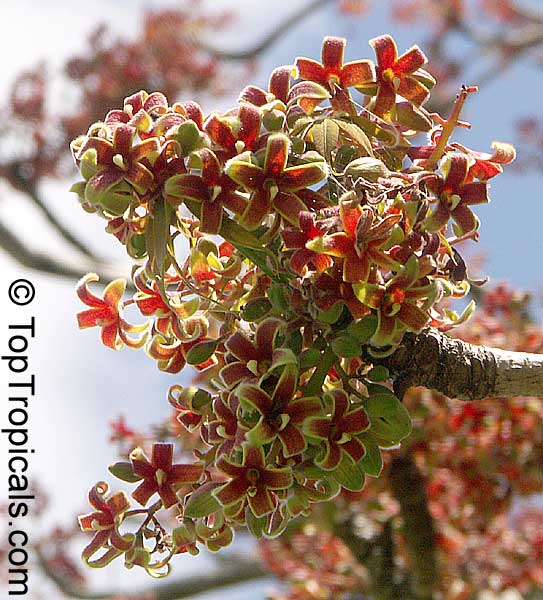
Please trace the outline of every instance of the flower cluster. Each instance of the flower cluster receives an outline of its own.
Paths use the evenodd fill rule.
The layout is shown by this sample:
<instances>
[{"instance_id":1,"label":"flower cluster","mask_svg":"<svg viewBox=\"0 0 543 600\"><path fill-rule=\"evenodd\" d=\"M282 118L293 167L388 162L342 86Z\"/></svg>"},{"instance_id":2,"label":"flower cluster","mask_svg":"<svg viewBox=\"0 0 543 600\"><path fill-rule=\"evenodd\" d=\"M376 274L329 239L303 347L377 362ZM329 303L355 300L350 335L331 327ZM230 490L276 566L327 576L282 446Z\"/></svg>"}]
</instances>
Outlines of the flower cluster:
<instances>
[{"instance_id":1,"label":"flower cluster","mask_svg":"<svg viewBox=\"0 0 543 600\"><path fill-rule=\"evenodd\" d=\"M255 536L277 536L295 517L344 490L361 491L366 475L380 475L382 450L397 445L412 429L405 406L392 394L388 372L372 365L372 357L394 353L406 332L417 332L427 325L448 329L465 321L474 307L470 304L462 315L441 308L441 299L465 297L471 282L456 243L477 238L479 222L470 206L488 202L488 181L515 157L513 148L497 143L494 155L478 153L451 141L463 102L475 88L462 88L448 120L423 108L435 80L422 68L427 59L417 46L400 55L392 38L386 35L371 40L377 59L344 62L345 39L324 38L321 62L304 58L272 72L267 90L251 86L241 92L238 107L206 116L195 102L169 104L163 93L137 92L71 144L83 180L72 186L85 210L99 214L138 264L132 275L136 294L123 301L124 282L111 282L100 299L87 289L94 276L82 279L78 295L90 308L79 315L80 327L100 326L106 346L143 346L162 370L175 374L188 364L198 367L208 389L173 387L169 399L182 425L199 434L204 447L194 451L197 463L174 465L172 446L156 444L150 460L137 448L128 461L112 466L113 475L139 485L131 496L149 513L125 550L125 560L158 574L176 552L197 552L200 544L216 551L230 542L236 525L246 525ZM124 549L114 536L116 523L132 513L123 505L99 539L110 557ZM154 515L159 507L179 509L180 525L169 535ZM131 326L123 316L126 307L137 309L148 322ZM144 534L156 539L157 560L143 544ZM178 244L185 238L187 253ZM425 132L429 140L418 143Z\"/></svg>"}]
</instances>

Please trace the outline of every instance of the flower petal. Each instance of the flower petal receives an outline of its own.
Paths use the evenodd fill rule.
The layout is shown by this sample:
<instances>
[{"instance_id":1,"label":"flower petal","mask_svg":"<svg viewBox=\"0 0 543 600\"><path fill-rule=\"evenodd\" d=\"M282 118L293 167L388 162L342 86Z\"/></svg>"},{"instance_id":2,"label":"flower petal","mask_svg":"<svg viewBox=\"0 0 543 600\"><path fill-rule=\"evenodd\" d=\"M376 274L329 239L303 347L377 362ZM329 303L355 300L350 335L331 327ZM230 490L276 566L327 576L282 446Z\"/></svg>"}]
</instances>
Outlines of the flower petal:
<instances>
[{"instance_id":1,"label":"flower petal","mask_svg":"<svg viewBox=\"0 0 543 600\"><path fill-rule=\"evenodd\" d=\"M361 60L357 61L349 62L343 66L341 73L341 85L344 87L348 87L367 84L373 81L375 76L372 62L369 60Z\"/></svg>"}]
</instances>

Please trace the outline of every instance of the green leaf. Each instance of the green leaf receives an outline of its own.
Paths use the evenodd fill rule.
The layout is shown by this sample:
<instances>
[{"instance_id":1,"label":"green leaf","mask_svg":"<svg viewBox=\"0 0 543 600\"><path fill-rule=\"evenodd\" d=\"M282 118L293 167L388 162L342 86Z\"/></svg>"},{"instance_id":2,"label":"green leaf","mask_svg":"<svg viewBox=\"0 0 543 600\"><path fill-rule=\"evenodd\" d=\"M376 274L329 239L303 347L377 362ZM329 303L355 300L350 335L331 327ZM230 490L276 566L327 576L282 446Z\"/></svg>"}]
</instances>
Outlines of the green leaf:
<instances>
[{"instance_id":1,"label":"green leaf","mask_svg":"<svg viewBox=\"0 0 543 600\"><path fill-rule=\"evenodd\" d=\"M364 456L359 463L366 473L371 476L378 477L382 471L383 463L381 452L376 439L369 433L363 433L357 436L364 446L366 451Z\"/></svg>"},{"instance_id":2,"label":"green leaf","mask_svg":"<svg viewBox=\"0 0 543 600\"><path fill-rule=\"evenodd\" d=\"M329 164L331 161L331 154L337 145L339 137L339 128L337 122L331 119L325 119L322 123L318 123L311 128L311 132L315 147L322 157L326 159Z\"/></svg>"},{"instance_id":3,"label":"green leaf","mask_svg":"<svg viewBox=\"0 0 543 600\"><path fill-rule=\"evenodd\" d=\"M263 297L255 298L250 300L245 304L241 314L242 319L248 322L255 322L261 320L272 310L272 306L268 299Z\"/></svg>"},{"instance_id":4,"label":"green leaf","mask_svg":"<svg viewBox=\"0 0 543 600\"><path fill-rule=\"evenodd\" d=\"M377 328L378 323L378 319L376 315L370 314L359 320L355 321L348 326L346 331L351 336L355 338L361 344L367 343L374 334Z\"/></svg>"},{"instance_id":5,"label":"green leaf","mask_svg":"<svg viewBox=\"0 0 543 600\"><path fill-rule=\"evenodd\" d=\"M385 164L379 159L367 156L355 159L355 160L348 164L345 170L345 174L357 178L361 177L362 178L372 182L377 182L379 177L386 177L389 175L389 171Z\"/></svg>"},{"instance_id":6,"label":"green leaf","mask_svg":"<svg viewBox=\"0 0 543 600\"><path fill-rule=\"evenodd\" d=\"M331 348L337 356L345 358L354 358L360 356L360 344L356 338L347 334L342 334L331 341Z\"/></svg>"},{"instance_id":7,"label":"green leaf","mask_svg":"<svg viewBox=\"0 0 543 600\"><path fill-rule=\"evenodd\" d=\"M371 433L387 441L394 443L398 443L410 434L412 428L412 424L410 416L404 405L392 394L379 393L371 396L365 403L364 407L370 419L371 425Z\"/></svg>"},{"instance_id":8,"label":"green leaf","mask_svg":"<svg viewBox=\"0 0 543 600\"><path fill-rule=\"evenodd\" d=\"M381 365L377 365L372 368L366 375L369 380L375 382L386 381L390 376L389 372L387 368Z\"/></svg>"},{"instance_id":9,"label":"green leaf","mask_svg":"<svg viewBox=\"0 0 543 600\"><path fill-rule=\"evenodd\" d=\"M207 516L221 509L221 505L217 499L212 494L215 489L222 484L210 482L202 486L190 495L184 509L184 517L191 518L199 518Z\"/></svg>"},{"instance_id":10,"label":"green leaf","mask_svg":"<svg viewBox=\"0 0 543 600\"><path fill-rule=\"evenodd\" d=\"M335 156L334 167L335 173L341 174L349 163L353 161L357 156L356 149L351 146L343 145L337 151Z\"/></svg>"},{"instance_id":11,"label":"green leaf","mask_svg":"<svg viewBox=\"0 0 543 600\"><path fill-rule=\"evenodd\" d=\"M262 248L262 243L256 236L228 217L223 217L223 219L219 235L236 247L240 246L244 248L256 248L254 249Z\"/></svg>"},{"instance_id":12,"label":"green leaf","mask_svg":"<svg viewBox=\"0 0 543 600\"><path fill-rule=\"evenodd\" d=\"M262 536L266 527L267 517L266 515L259 518L255 517L255 516L251 510L247 510L246 523L247 527L251 533L256 539L260 539Z\"/></svg>"},{"instance_id":13,"label":"green leaf","mask_svg":"<svg viewBox=\"0 0 543 600\"><path fill-rule=\"evenodd\" d=\"M200 145L200 131L195 122L191 120L187 120L179 126L176 136L176 140L180 144L182 156L187 156Z\"/></svg>"},{"instance_id":14,"label":"green leaf","mask_svg":"<svg viewBox=\"0 0 543 600\"><path fill-rule=\"evenodd\" d=\"M168 244L170 240L170 223L171 209L170 205L161 198L156 201L151 214L150 223L147 229L147 248L153 272L157 274L162 278L165 270L165 266Z\"/></svg>"},{"instance_id":15,"label":"green leaf","mask_svg":"<svg viewBox=\"0 0 543 600\"><path fill-rule=\"evenodd\" d=\"M277 275L272 270L268 264L267 259L267 253L263 250L259 250L247 247L240 246L236 246L236 248L239 252L245 258L249 260L256 266L260 268L262 272L266 274L275 281L277 280Z\"/></svg>"},{"instance_id":16,"label":"green leaf","mask_svg":"<svg viewBox=\"0 0 543 600\"><path fill-rule=\"evenodd\" d=\"M322 394L322 386L330 368L333 366L337 359L337 358L331 348L327 348L323 354L320 361L307 384L304 388L303 393L304 396L316 396Z\"/></svg>"},{"instance_id":17,"label":"green leaf","mask_svg":"<svg viewBox=\"0 0 543 600\"><path fill-rule=\"evenodd\" d=\"M321 358L321 352L315 348L311 348L303 352L300 356L300 360L299 365L301 370L315 367L319 362Z\"/></svg>"},{"instance_id":18,"label":"green leaf","mask_svg":"<svg viewBox=\"0 0 543 600\"><path fill-rule=\"evenodd\" d=\"M214 353L218 345L218 340L212 340L210 341L200 342L191 348L187 353L186 358L186 362L191 365L198 365L203 363L209 359Z\"/></svg>"},{"instance_id":19,"label":"green leaf","mask_svg":"<svg viewBox=\"0 0 543 600\"><path fill-rule=\"evenodd\" d=\"M340 317L343 311L344 303L340 301L335 303L332 307L325 311L317 311L317 317L318 321L328 324L334 324Z\"/></svg>"},{"instance_id":20,"label":"green leaf","mask_svg":"<svg viewBox=\"0 0 543 600\"><path fill-rule=\"evenodd\" d=\"M423 109L414 106L408 102L401 102L396 104L396 118L399 123L413 130L423 132L430 131L433 125L433 121Z\"/></svg>"},{"instance_id":21,"label":"green leaf","mask_svg":"<svg viewBox=\"0 0 543 600\"><path fill-rule=\"evenodd\" d=\"M123 481L130 483L134 483L139 481L143 478L133 473L133 468L131 462L118 462L108 467L109 472L117 478Z\"/></svg>"},{"instance_id":22,"label":"green leaf","mask_svg":"<svg viewBox=\"0 0 543 600\"><path fill-rule=\"evenodd\" d=\"M370 139L362 129L355 124L339 120L334 120L341 130L341 138L346 142L357 147L361 152L363 154L367 156L373 156L373 151Z\"/></svg>"},{"instance_id":23,"label":"green leaf","mask_svg":"<svg viewBox=\"0 0 543 600\"><path fill-rule=\"evenodd\" d=\"M290 306L288 291L285 285L277 283L273 283L270 287L268 291L268 298L273 308L277 310L282 313L288 311Z\"/></svg>"},{"instance_id":24,"label":"green leaf","mask_svg":"<svg viewBox=\"0 0 543 600\"><path fill-rule=\"evenodd\" d=\"M359 463L353 463L351 459L344 453L338 466L333 473L334 477L338 483L340 483L343 488L350 491L359 491L363 489L365 481L365 474Z\"/></svg>"}]
</instances>

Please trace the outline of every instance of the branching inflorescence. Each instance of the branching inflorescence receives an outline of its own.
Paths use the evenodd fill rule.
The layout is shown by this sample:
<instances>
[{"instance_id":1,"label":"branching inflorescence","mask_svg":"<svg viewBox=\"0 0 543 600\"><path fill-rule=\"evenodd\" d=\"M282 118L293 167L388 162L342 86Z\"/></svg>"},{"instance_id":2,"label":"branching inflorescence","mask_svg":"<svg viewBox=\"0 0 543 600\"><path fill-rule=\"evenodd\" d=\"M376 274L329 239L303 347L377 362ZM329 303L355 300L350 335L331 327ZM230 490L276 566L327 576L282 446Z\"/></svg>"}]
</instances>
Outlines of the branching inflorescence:
<instances>
[{"instance_id":1,"label":"branching inflorescence","mask_svg":"<svg viewBox=\"0 0 543 600\"><path fill-rule=\"evenodd\" d=\"M488 180L515 158L512 146L495 142L493 154L477 153L451 140L456 127L469 127L459 119L462 105L474 88L462 87L447 120L423 108L435 80L423 68L427 58L416 45L400 56L390 35L371 40L377 59L343 63L345 39L325 37L320 62L304 58L273 71L267 91L250 85L242 91L237 108L205 117L196 102L169 104L164 94L137 92L71 144L83 180L72 186L85 210L100 214L137 264L132 274L137 293L124 301L125 281L113 281L99 299L87 286L98 277L89 274L78 284L79 297L89 308L78 315L80 328L101 326L103 343L114 349L144 346L161 370L176 374L189 364L200 370L204 388L172 386L168 397L180 423L200 437L196 449L177 448L186 457L191 449L192 462L175 463L173 444L155 443L149 458L141 448L133 449L128 460L109 467L112 475L137 486L131 496L140 507L133 509L125 492L111 494L103 481L92 488L89 498L95 512L80 518L82 528L95 534L82 555L89 566L103 566L122 554L127 566L139 565L155 576L168 572L170 559L179 552L197 553L201 545L215 551L231 543L234 528L244 524L256 537L280 535L292 518L309 513L314 503L328 500L343 490L361 490L366 475L379 476L382 450L396 446L411 430L411 420L402 403L393 395L387 370L371 364L371 356L383 357L397 349L405 332L417 332L429 325L445 331L469 318L472 303L458 316L443 299L466 297L470 283L466 266L456 247L460 241L477 239L479 222L470 206L488 202ZM160 509L175 507L177 526L170 532L159 519ZM148 320L142 325L128 324L123 313L132 305Z\"/></svg>"}]
</instances>

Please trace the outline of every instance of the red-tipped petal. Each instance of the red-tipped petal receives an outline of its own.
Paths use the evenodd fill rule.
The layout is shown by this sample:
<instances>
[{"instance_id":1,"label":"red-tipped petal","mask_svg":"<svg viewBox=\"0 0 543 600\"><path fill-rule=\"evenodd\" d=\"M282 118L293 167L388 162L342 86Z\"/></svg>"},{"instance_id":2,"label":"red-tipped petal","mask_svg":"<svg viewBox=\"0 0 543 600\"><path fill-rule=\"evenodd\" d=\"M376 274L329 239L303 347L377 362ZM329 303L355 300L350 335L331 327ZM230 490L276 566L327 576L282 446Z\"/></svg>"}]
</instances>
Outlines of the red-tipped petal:
<instances>
[{"instance_id":1,"label":"red-tipped petal","mask_svg":"<svg viewBox=\"0 0 543 600\"><path fill-rule=\"evenodd\" d=\"M477 218L468 206L461 204L459 204L456 208L451 215L461 230L461 234L463 234L476 230L479 224L479 222Z\"/></svg>"},{"instance_id":2,"label":"red-tipped petal","mask_svg":"<svg viewBox=\"0 0 543 600\"><path fill-rule=\"evenodd\" d=\"M251 510L257 518L266 515L274 510L275 506L270 493L266 488L258 487L255 495L247 495L248 503Z\"/></svg>"},{"instance_id":3,"label":"red-tipped petal","mask_svg":"<svg viewBox=\"0 0 543 600\"><path fill-rule=\"evenodd\" d=\"M173 456L173 445L166 443L154 443L152 450L152 457L151 462L154 468L158 469L162 469L163 471L167 471L171 468L172 464Z\"/></svg>"},{"instance_id":4,"label":"red-tipped petal","mask_svg":"<svg viewBox=\"0 0 543 600\"><path fill-rule=\"evenodd\" d=\"M266 177L262 169L250 163L233 159L227 162L225 166L225 172L232 180L250 190L261 190L266 179Z\"/></svg>"},{"instance_id":5,"label":"red-tipped petal","mask_svg":"<svg viewBox=\"0 0 543 600\"><path fill-rule=\"evenodd\" d=\"M308 209L305 205L296 195L291 193L279 192L275 197L273 201L273 206L278 213L291 224L298 225L299 223L299 216L301 212Z\"/></svg>"},{"instance_id":6,"label":"red-tipped petal","mask_svg":"<svg viewBox=\"0 0 543 600\"><path fill-rule=\"evenodd\" d=\"M327 69L333 69L339 71L343 64L344 51L346 44L346 40L343 38L331 36L326 36L323 41L321 56L323 66Z\"/></svg>"},{"instance_id":7,"label":"red-tipped petal","mask_svg":"<svg viewBox=\"0 0 543 600\"><path fill-rule=\"evenodd\" d=\"M274 346L274 341L279 329L283 326L283 322L281 320L274 318L268 318L259 324L256 330L255 337L255 343L259 353L262 356L271 356Z\"/></svg>"},{"instance_id":8,"label":"red-tipped petal","mask_svg":"<svg viewBox=\"0 0 543 600\"><path fill-rule=\"evenodd\" d=\"M241 93L237 101L246 102L256 106L261 106L267 103L267 99L265 91L255 86L247 86Z\"/></svg>"},{"instance_id":9,"label":"red-tipped petal","mask_svg":"<svg viewBox=\"0 0 543 600\"><path fill-rule=\"evenodd\" d=\"M245 496L249 485L247 481L244 477L239 477L234 479L219 489L214 492L214 495L223 506L229 506L243 499Z\"/></svg>"},{"instance_id":10,"label":"red-tipped petal","mask_svg":"<svg viewBox=\"0 0 543 600\"><path fill-rule=\"evenodd\" d=\"M428 313L417 307L416 305L405 302L402 305L396 316L404 324L412 331L420 331L428 322L430 317L429 317Z\"/></svg>"},{"instance_id":11,"label":"red-tipped petal","mask_svg":"<svg viewBox=\"0 0 543 600\"><path fill-rule=\"evenodd\" d=\"M359 433L364 431L369 428L370 423L367 414L363 408L359 408L346 414L344 418L341 421L341 428L343 432L350 433Z\"/></svg>"},{"instance_id":12,"label":"red-tipped petal","mask_svg":"<svg viewBox=\"0 0 543 600\"><path fill-rule=\"evenodd\" d=\"M250 230L257 228L271 211L271 202L268 192L257 190L251 196L244 212L241 217L240 222L241 225Z\"/></svg>"},{"instance_id":13,"label":"red-tipped petal","mask_svg":"<svg viewBox=\"0 0 543 600\"><path fill-rule=\"evenodd\" d=\"M102 327L101 336L102 343L106 346L116 350L122 346L122 342L119 337L119 327L117 321Z\"/></svg>"},{"instance_id":14,"label":"red-tipped petal","mask_svg":"<svg viewBox=\"0 0 543 600\"><path fill-rule=\"evenodd\" d=\"M113 138L113 143L115 154L120 154L124 157L128 157L132 147L132 142L136 129L129 125L121 124L114 129Z\"/></svg>"},{"instance_id":15,"label":"red-tipped petal","mask_svg":"<svg viewBox=\"0 0 543 600\"><path fill-rule=\"evenodd\" d=\"M425 86L414 78L409 76L402 78L397 90L397 93L407 100L417 105L421 105L429 96L430 92Z\"/></svg>"},{"instance_id":16,"label":"red-tipped petal","mask_svg":"<svg viewBox=\"0 0 543 600\"><path fill-rule=\"evenodd\" d=\"M393 67L392 67L395 74L399 75L401 74L412 73L427 63L426 57L419 47L415 45L408 50L397 59Z\"/></svg>"},{"instance_id":17,"label":"red-tipped petal","mask_svg":"<svg viewBox=\"0 0 543 600\"><path fill-rule=\"evenodd\" d=\"M341 459L341 450L339 446L335 443L325 442L325 453L322 459L316 462L322 469L327 470L333 470L338 466Z\"/></svg>"},{"instance_id":18,"label":"red-tipped petal","mask_svg":"<svg viewBox=\"0 0 543 600\"><path fill-rule=\"evenodd\" d=\"M446 176L444 182L444 190L458 193L458 189L464 182L468 173L469 165L468 157L463 154L456 154L449 153L443 163L442 169Z\"/></svg>"},{"instance_id":19,"label":"red-tipped petal","mask_svg":"<svg viewBox=\"0 0 543 600\"><path fill-rule=\"evenodd\" d=\"M264 170L266 177L275 178L283 172L287 164L290 145L288 137L283 134L272 134L268 139L265 160Z\"/></svg>"},{"instance_id":20,"label":"red-tipped petal","mask_svg":"<svg viewBox=\"0 0 543 600\"><path fill-rule=\"evenodd\" d=\"M269 91L277 98L283 102L286 103L290 87L290 79L293 67L289 65L278 67L271 72L269 82Z\"/></svg>"},{"instance_id":21,"label":"red-tipped petal","mask_svg":"<svg viewBox=\"0 0 543 600\"><path fill-rule=\"evenodd\" d=\"M354 251L350 251L345 257L343 265L343 281L350 283L357 283L367 281L370 271L371 264L367 253L364 253L360 258Z\"/></svg>"},{"instance_id":22,"label":"red-tipped petal","mask_svg":"<svg viewBox=\"0 0 543 600\"><path fill-rule=\"evenodd\" d=\"M385 35L379 36L370 40L369 43L373 48L375 52L378 66L383 69L391 68L397 60L397 48L393 39L390 35L386 34Z\"/></svg>"},{"instance_id":23,"label":"red-tipped petal","mask_svg":"<svg viewBox=\"0 0 543 600\"><path fill-rule=\"evenodd\" d=\"M282 172L277 181L281 189L288 192L293 192L313 185L325 178L327 174L326 163L320 163L306 164L287 168Z\"/></svg>"},{"instance_id":24,"label":"red-tipped petal","mask_svg":"<svg viewBox=\"0 0 543 600\"><path fill-rule=\"evenodd\" d=\"M237 137L245 143L245 148L252 148L260 132L260 111L250 104L242 103L239 110L239 116L240 124Z\"/></svg>"},{"instance_id":25,"label":"red-tipped petal","mask_svg":"<svg viewBox=\"0 0 543 600\"><path fill-rule=\"evenodd\" d=\"M236 394L242 404L242 405L249 406L257 410L263 415L269 415L273 408L274 404L269 395L256 385L250 384L241 384L237 390Z\"/></svg>"},{"instance_id":26,"label":"red-tipped petal","mask_svg":"<svg viewBox=\"0 0 543 600\"><path fill-rule=\"evenodd\" d=\"M298 74L301 79L311 80L323 84L327 85L328 81L325 70L321 64L314 60L300 57L296 59L296 67L298 71Z\"/></svg>"},{"instance_id":27,"label":"red-tipped petal","mask_svg":"<svg viewBox=\"0 0 543 600\"><path fill-rule=\"evenodd\" d=\"M200 176L191 174L181 174L175 175L167 180L165 187L165 195L169 198L181 200L185 198L201 202L206 201L209 196L209 188Z\"/></svg>"},{"instance_id":28,"label":"red-tipped petal","mask_svg":"<svg viewBox=\"0 0 543 600\"><path fill-rule=\"evenodd\" d=\"M167 480L168 484L182 484L197 483L203 475L204 469L204 465L201 463L195 463L193 464L176 464L171 467L168 472L168 476Z\"/></svg>"},{"instance_id":29,"label":"red-tipped petal","mask_svg":"<svg viewBox=\"0 0 543 600\"><path fill-rule=\"evenodd\" d=\"M201 204L200 231L202 232L214 235L218 234L222 225L223 211L222 204L218 201L213 202L205 202Z\"/></svg>"},{"instance_id":30,"label":"red-tipped petal","mask_svg":"<svg viewBox=\"0 0 543 600\"><path fill-rule=\"evenodd\" d=\"M230 126L216 115L211 115L204 124L204 129L208 134L214 143L225 149L233 149L235 145L236 139Z\"/></svg>"},{"instance_id":31,"label":"red-tipped petal","mask_svg":"<svg viewBox=\"0 0 543 600\"><path fill-rule=\"evenodd\" d=\"M356 463L365 456L365 448L361 441L356 438L352 438L352 439L345 443L340 446L346 454Z\"/></svg>"},{"instance_id":32,"label":"red-tipped petal","mask_svg":"<svg viewBox=\"0 0 543 600\"><path fill-rule=\"evenodd\" d=\"M257 360L261 358L260 353L246 336L241 331L236 331L229 337L225 343L226 348L237 358L241 361L246 363L252 360Z\"/></svg>"},{"instance_id":33,"label":"red-tipped petal","mask_svg":"<svg viewBox=\"0 0 543 600\"><path fill-rule=\"evenodd\" d=\"M307 445L306 439L298 429L289 423L283 430L278 433L278 435L283 447L284 454L286 458L300 454L306 449Z\"/></svg>"},{"instance_id":34,"label":"red-tipped petal","mask_svg":"<svg viewBox=\"0 0 543 600\"><path fill-rule=\"evenodd\" d=\"M158 486L157 482L151 479L146 479L133 491L131 495L137 502L143 506L145 506L152 495L158 491Z\"/></svg>"},{"instance_id":35,"label":"red-tipped petal","mask_svg":"<svg viewBox=\"0 0 543 600\"><path fill-rule=\"evenodd\" d=\"M360 61L354 61L345 64L341 72L341 85L344 87L348 87L360 85L365 85L373 81L375 76L372 62L369 60L362 60Z\"/></svg>"},{"instance_id":36,"label":"red-tipped petal","mask_svg":"<svg viewBox=\"0 0 543 600\"><path fill-rule=\"evenodd\" d=\"M471 205L481 204L489 202L488 191L488 184L485 182L474 182L463 185L459 191L459 194L462 200L462 204Z\"/></svg>"},{"instance_id":37,"label":"red-tipped petal","mask_svg":"<svg viewBox=\"0 0 543 600\"><path fill-rule=\"evenodd\" d=\"M297 371L296 367L292 365L288 365L283 371L276 386L272 396L272 401L274 406L285 406L293 399L297 386Z\"/></svg>"},{"instance_id":38,"label":"red-tipped petal","mask_svg":"<svg viewBox=\"0 0 543 600\"><path fill-rule=\"evenodd\" d=\"M396 93L392 87L392 86L387 83L383 83L379 86L373 107L373 112L378 116L384 117L390 114L395 105L396 99Z\"/></svg>"},{"instance_id":39,"label":"red-tipped petal","mask_svg":"<svg viewBox=\"0 0 543 600\"><path fill-rule=\"evenodd\" d=\"M260 480L264 486L273 490L288 489L292 484L293 480L291 472L289 468L268 468L260 472Z\"/></svg>"},{"instance_id":40,"label":"red-tipped petal","mask_svg":"<svg viewBox=\"0 0 543 600\"><path fill-rule=\"evenodd\" d=\"M224 383L228 388L232 388L236 384L245 379L250 379L254 377L254 375L242 362L234 362L223 367L220 372L220 376Z\"/></svg>"}]
</instances>

